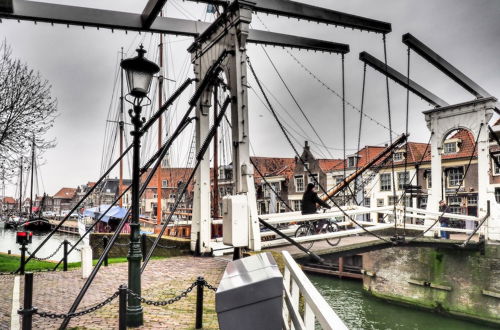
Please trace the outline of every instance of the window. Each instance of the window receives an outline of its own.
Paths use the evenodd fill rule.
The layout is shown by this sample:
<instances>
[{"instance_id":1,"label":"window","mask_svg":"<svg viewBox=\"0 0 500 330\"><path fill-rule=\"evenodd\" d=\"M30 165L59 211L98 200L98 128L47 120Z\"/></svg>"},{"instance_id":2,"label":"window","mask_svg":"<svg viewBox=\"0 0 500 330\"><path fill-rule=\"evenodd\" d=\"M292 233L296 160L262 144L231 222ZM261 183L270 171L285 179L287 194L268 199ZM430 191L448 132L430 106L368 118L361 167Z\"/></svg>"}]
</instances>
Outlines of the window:
<instances>
[{"instance_id":1,"label":"window","mask_svg":"<svg viewBox=\"0 0 500 330\"><path fill-rule=\"evenodd\" d=\"M500 188L495 188L495 198L497 203L500 203Z\"/></svg>"},{"instance_id":2,"label":"window","mask_svg":"<svg viewBox=\"0 0 500 330\"><path fill-rule=\"evenodd\" d=\"M281 191L281 182L273 182L275 183L271 183L271 185L273 189L276 193L280 193Z\"/></svg>"},{"instance_id":3,"label":"window","mask_svg":"<svg viewBox=\"0 0 500 330\"><path fill-rule=\"evenodd\" d=\"M428 200L427 196L422 196L424 197L420 197L419 202L419 208L424 209L426 208L427 204L427 198Z\"/></svg>"},{"instance_id":4,"label":"window","mask_svg":"<svg viewBox=\"0 0 500 330\"><path fill-rule=\"evenodd\" d=\"M477 204L477 195L470 195L468 196L467 197L467 202L468 206L478 205Z\"/></svg>"},{"instance_id":5,"label":"window","mask_svg":"<svg viewBox=\"0 0 500 330\"><path fill-rule=\"evenodd\" d=\"M406 205L408 207L412 207L413 205L413 201L411 197L412 196L406 196L403 198L403 202L404 204L402 205Z\"/></svg>"},{"instance_id":6,"label":"window","mask_svg":"<svg viewBox=\"0 0 500 330\"><path fill-rule=\"evenodd\" d=\"M427 171L427 188L432 188L432 173L429 169L429 171Z\"/></svg>"},{"instance_id":7,"label":"window","mask_svg":"<svg viewBox=\"0 0 500 330\"><path fill-rule=\"evenodd\" d=\"M365 197L367 198L364 198L364 206L369 207L370 207L371 202L369 197Z\"/></svg>"},{"instance_id":8,"label":"window","mask_svg":"<svg viewBox=\"0 0 500 330\"><path fill-rule=\"evenodd\" d=\"M308 176L308 183L312 183L316 185L317 185L316 181L317 182L319 183L318 174L313 174Z\"/></svg>"},{"instance_id":9,"label":"window","mask_svg":"<svg viewBox=\"0 0 500 330\"><path fill-rule=\"evenodd\" d=\"M166 168L168 167L168 163L167 158L163 158L165 159L162 159L161 164L161 168Z\"/></svg>"},{"instance_id":10,"label":"window","mask_svg":"<svg viewBox=\"0 0 500 330\"><path fill-rule=\"evenodd\" d=\"M396 161L400 161L404 160L405 156L405 152L395 152L393 156L393 160Z\"/></svg>"},{"instance_id":11,"label":"window","mask_svg":"<svg viewBox=\"0 0 500 330\"><path fill-rule=\"evenodd\" d=\"M383 207L384 205L384 199L377 199L377 207Z\"/></svg>"},{"instance_id":12,"label":"window","mask_svg":"<svg viewBox=\"0 0 500 330\"><path fill-rule=\"evenodd\" d=\"M335 184L338 184L344 181L344 177L341 175L336 175L338 176L333 176L333 178L335 182Z\"/></svg>"},{"instance_id":13,"label":"window","mask_svg":"<svg viewBox=\"0 0 500 330\"><path fill-rule=\"evenodd\" d=\"M296 191L299 192L303 192L304 190L304 176L300 175L302 176L295 176L295 183Z\"/></svg>"},{"instance_id":14,"label":"window","mask_svg":"<svg viewBox=\"0 0 500 330\"><path fill-rule=\"evenodd\" d=\"M380 174L380 191L390 191L392 187L391 182L391 174L389 173L382 173L384 174Z\"/></svg>"},{"instance_id":15,"label":"window","mask_svg":"<svg viewBox=\"0 0 500 330\"><path fill-rule=\"evenodd\" d=\"M168 181L166 180L162 180L162 188L167 188Z\"/></svg>"},{"instance_id":16,"label":"window","mask_svg":"<svg viewBox=\"0 0 500 330\"><path fill-rule=\"evenodd\" d=\"M493 170L493 174L496 175L500 175L500 167L497 166L495 161L492 158L493 166L492 164ZM497 154L492 156L497 160L500 164L500 154Z\"/></svg>"},{"instance_id":17,"label":"window","mask_svg":"<svg viewBox=\"0 0 500 330\"><path fill-rule=\"evenodd\" d=\"M355 167L357 162L357 157L355 156L350 156L352 157L348 157L348 167Z\"/></svg>"},{"instance_id":18,"label":"window","mask_svg":"<svg viewBox=\"0 0 500 330\"><path fill-rule=\"evenodd\" d=\"M300 200L294 200L291 202L293 202L292 206L293 206L294 211L301 211L302 209L302 201Z\"/></svg>"},{"instance_id":19,"label":"window","mask_svg":"<svg viewBox=\"0 0 500 330\"><path fill-rule=\"evenodd\" d=\"M388 205L393 205L398 202L398 196L388 196Z\"/></svg>"},{"instance_id":20,"label":"window","mask_svg":"<svg viewBox=\"0 0 500 330\"><path fill-rule=\"evenodd\" d=\"M448 142L443 144L443 150L444 154L449 154L456 153L457 151L457 142Z\"/></svg>"},{"instance_id":21,"label":"window","mask_svg":"<svg viewBox=\"0 0 500 330\"><path fill-rule=\"evenodd\" d=\"M159 196L157 194L153 194L153 199L155 199Z\"/></svg>"},{"instance_id":22,"label":"window","mask_svg":"<svg viewBox=\"0 0 500 330\"><path fill-rule=\"evenodd\" d=\"M465 213L462 207L461 208L462 197L454 196L449 196L448 199L448 204L450 212L450 213L459 214L463 214Z\"/></svg>"},{"instance_id":23,"label":"window","mask_svg":"<svg viewBox=\"0 0 500 330\"><path fill-rule=\"evenodd\" d=\"M170 194L169 197L171 199L175 199L176 197L176 195L174 194Z\"/></svg>"},{"instance_id":24,"label":"window","mask_svg":"<svg viewBox=\"0 0 500 330\"><path fill-rule=\"evenodd\" d=\"M409 184L409 172L399 172L397 173L398 179L398 188L399 190L403 190L405 187L405 186Z\"/></svg>"},{"instance_id":25,"label":"window","mask_svg":"<svg viewBox=\"0 0 500 330\"><path fill-rule=\"evenodd\" d=\"M305 162L304 163L304 171L308 171L307 170L309 167L309 163Z\"/></svg>"},{"instance_id":26,"label":"window","mask_svg":"<svg viewBox=\"0 0 500 330\"><path fill-rule=\"evenodd\" d=\"M464 168L461 167L457 168L450 168L448 171L448 186L451 187L456 187L461 185L463 180L463 169Z\"/></svg>"}]
</instances>

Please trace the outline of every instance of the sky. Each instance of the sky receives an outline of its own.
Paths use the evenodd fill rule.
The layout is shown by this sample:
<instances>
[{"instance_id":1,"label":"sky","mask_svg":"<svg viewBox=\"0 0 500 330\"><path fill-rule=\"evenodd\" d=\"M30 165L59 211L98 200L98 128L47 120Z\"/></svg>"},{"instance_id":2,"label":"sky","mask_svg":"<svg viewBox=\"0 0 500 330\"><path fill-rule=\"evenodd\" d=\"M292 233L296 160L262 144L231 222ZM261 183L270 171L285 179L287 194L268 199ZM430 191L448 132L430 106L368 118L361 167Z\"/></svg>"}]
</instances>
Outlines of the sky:
<instances>
[{"instance_id":1,"label":"sky","mask_svg":"<svg viewBox=\"0 0 500 330\"><path fill-rule=\"evenodd\" d=\"M14 21L3 19L0 25L0 38L11 46L13 57L20 59L50 82L53 96L58 100L59 115L49 136L57 138L57 146L44 154L38 193L55 194L61 187L73 187L97 179L102 171L103 149L107 150L104 164L109 163L110 145L103 143L112 126L118 103L119 89L117 84L120 49L124 48L125 57L132 56L139 43L143 43L151 59L157 58L158 35L110 30ZM315 0L307 3L392 23L392 31L387 37L388 64L404 74L407 68L407 50L400 38L409 31L494 96L498 96L500 89L500 21L500 3L496 0L420 0L349 0ZM341 83L341 60L340 55L249 44L248 54L259 78L268 89L272 102L293 137L294 144L300 151L305 139L309 140L315 155L320 158L343 157ZM345 81L346 99L351 105L346 106L346 154L354 153L357 148L363 65L358 57L361 50L383 59L382 35L255 13L251 25L255 29L266 30L349 44L351 52L345 55ZM365 102L360 145L382 145L390 140L387 97L384 76L368 67L366 75ZM252 154L262 156L293 157L293 152L269 112L257 98L258 91L254 81L250 78L249 107ZM470 100L474 97L412 51L410 70L412 79L451 104ZM187 50L193 39L186 37L166 36L166 76L170 79L164 92L166 97L193 72ZM415 95L410 95L409 124L410 141L427 142L430 136L422 111L433 108ZM405 131L406 115L406 90L390 81L389 88L393 137ZM164 16L211 21L214 17L206 12L206 5L176 0L168 0ZM77 2L82 6L140 13L146 1L130 0L87 0ZM170 156L172 165L185 167L193 130L189 128L175 145ZM188 96L179 99L166 118L170 132L186 108ZM323 147L271 65L264 50L268 53L296 100L327 148ZM157 134L153 132L143 140L143 160L154 152ZM15 181L7 187L7 196L16 192ZM75 5L75 1L45 1ZM145 109L146 118L152 109ZM329 91L319 80L330 87Z\"/></svg>"}]
</instances>

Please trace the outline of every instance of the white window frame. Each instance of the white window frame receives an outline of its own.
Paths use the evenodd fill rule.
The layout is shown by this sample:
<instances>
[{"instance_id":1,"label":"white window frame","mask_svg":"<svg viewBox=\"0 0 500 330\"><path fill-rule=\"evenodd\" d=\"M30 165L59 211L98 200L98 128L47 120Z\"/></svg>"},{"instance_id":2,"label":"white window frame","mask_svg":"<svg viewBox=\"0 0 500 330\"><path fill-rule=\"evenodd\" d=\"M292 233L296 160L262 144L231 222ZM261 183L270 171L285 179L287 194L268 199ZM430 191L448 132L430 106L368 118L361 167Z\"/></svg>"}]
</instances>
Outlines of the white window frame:
<instances>
[{"instance_id":1,"label":"white window frame","mask_svg":"<svg viewBox=\"0 0 500 330\"><path fill-rule=\"evenodd\" d=\"M443 143L443 153L446 154L453 154L458 152L458 143L455 141L451 142L447 142ZM453 151L449 150L447 150L447 146L453 146Z\"/></svg>"},{"instance_id":2,"label":"white window frame","mask_svg":"<svg viewBox=\"0 0 500 330\"><path fill-rule=\"evenodd\" d=\"M164 179L166 180L162 180L162 188L167 188L168 186L168 180Z\"/></svg>"},{"instance_id":3,"label":"white window frame","mask_svg":"<svg viewBox=\"0 0 500 330\"><path fill-rule=\"evenodd\" d=\"M296 175L294 178L295 187L297 192L304 192L305 190L305 188L304 175ZM302 181L302 189L299 189L299 185L298 184L297 179L301 179Z\"/></svg>"},{"instance_id":4,"label":"white window frame","mask_svg":"<svg viewBox=\"0 0 500 330\"><path fill-rule=\"evenodd\" d=\"M463 167L453 167L455 168L450 168L448 169L447 180L448 187L453 188L451 187L456 187L460 186L460 181L461 181L461 185L464 186L464 171ZM457 184L452 184L452 177L451 172L455 170L461 170L462 177L460 178L462 179L457 182ZM454 182L456 179L453 178Z\"/></svg>"},{"instance_id":5,"label":"white window frame","mask_svg":"<svg viewBox=\"0 0 500 330\"><path fill-rule=\"evenodd\" d=\"M410 172L408 171L404 172L405 171L401 172L397 172L398 186L398 190L404 190L404 188L401 182L401 178L404 173L405 175L406 181L407 182L403 183L407 185L410 184Z\"/></svg>"},{"instance_id":6,"label":"white window frame","mask_svg":"<svg viewBox=\"0 0 500 330\"><path fill-rule=\"evenodd\" d=\"M391 191L392 189L392 178L391 173L381 173L380 176L380 191ZM388 176L389 180L388 181L388 189L382 188L386 186L383 185L383 181L382 177L384 176Z\"/></svg>"},{"instance_id":7,"label":"white window frame","mask_svg":"<svg viewBox=\"0 0 500 330\"><path fill-rule=\"evenodd\" d=\"M319 184L319 174L317 173L312 173L314 174L309 174L308 177L308 183L312 183L316 185L316 181L313 180L312 177L315 177Z\"/></svg>"},{"instance_id":8,"label":"white window frame","mask_svg":"<svg viewBox=\"0 0 500 330\"><path fill-rule=\"evenodd\" d=\"M405 152L395 152L393 155L393 160L396 161L400 161L404 160L405 156Z\"/></svg>"},{"instance_id":9,"label":"white window frame","mask_svg":"<svg viewBox=\"0 0 500 330\"><path fill-rule=\"evenodd\" d=\"M494 160L493 159L491 160L492 164L492 172L493 176L499 176L500 174L500 168L496 166L496 164ZM500 163L500 153L498 154L494 154L493 157L497 158L497 159Z\"/></svg>"}]
</instances>

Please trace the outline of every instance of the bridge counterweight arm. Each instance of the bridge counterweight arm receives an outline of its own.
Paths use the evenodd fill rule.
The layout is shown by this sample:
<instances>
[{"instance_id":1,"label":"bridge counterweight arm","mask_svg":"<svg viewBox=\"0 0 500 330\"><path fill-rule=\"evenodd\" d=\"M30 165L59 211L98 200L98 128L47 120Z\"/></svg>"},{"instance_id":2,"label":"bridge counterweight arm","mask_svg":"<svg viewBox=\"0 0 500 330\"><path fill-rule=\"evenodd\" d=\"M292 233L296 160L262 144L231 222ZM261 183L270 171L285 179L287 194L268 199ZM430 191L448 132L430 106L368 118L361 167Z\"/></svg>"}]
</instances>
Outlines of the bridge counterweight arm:
<instances>
[{"instance_id":1,"label":"bridge counterweight arm","mask_svg":"<svg viewBox=\"0 0 500 330\"><path fill-rule=\"evenodd\" d=\"M336 25L351 28L378 33L390 33L392 30L391 24L386 22L328 9L293 1L283 0L252 0L255 4L253 11L300 19L321 23ZM230 1L212 0L188 0L191 1L219 5L227 5Z\"/></svg>"},{"instance_id":2,"label":"bridge counterweight arm","mask_svg":"<svg viewBox=\"0 0 500 330\"><path fill-rule=\"evenodd\" d=\"M419 40L409 33L402 35L402 42L405 44L445 74L477 98L484 98L491 97L490 94L455 67Z\"/></svg>"},{"instance_id":3,"label":"bridge counterweight arm","mask_svg":"<svg viewBox=\"0 0 500 330\"><path fill-rule=\"evenodd\" d=\"M449 104L434 94L415 82L410 79L408 85L408 80L406 76L389 66L387 66L387 71L386 68L385 63L379 60L373 56L366 52L360 52L359 59L384 75L385 75L397 83L408 89L412 92L425 100L435 106L438 107L448 106Z\"/></svg>"},{"instance_id":4,"label":"bridge counterweight arm","mask_svg":"<svg viewBox=\"0 0 500 330\"><path fill-rule=\"evenodd\" d=\"M176 18L152 16L161 10L160 1L150 0L142 14L73 6L22 0L0 0L0 18L22 20L60 24L95 27L129 31L138 31L197 37L205 31L210 25L209 23ZM348 45L327 41L257 30L249 30L249 42L254 43L337 53L344 53L349 51Z\"/></svg>"}]
</instances>

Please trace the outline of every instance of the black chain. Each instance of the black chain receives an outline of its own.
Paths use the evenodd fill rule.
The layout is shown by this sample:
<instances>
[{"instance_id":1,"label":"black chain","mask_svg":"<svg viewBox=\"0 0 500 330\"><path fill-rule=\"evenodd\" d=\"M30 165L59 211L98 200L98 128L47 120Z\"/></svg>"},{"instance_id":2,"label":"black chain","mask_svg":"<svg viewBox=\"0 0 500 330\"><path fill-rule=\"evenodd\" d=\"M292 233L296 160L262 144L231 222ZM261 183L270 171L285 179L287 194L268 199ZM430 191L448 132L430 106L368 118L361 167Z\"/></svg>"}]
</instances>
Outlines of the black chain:
<instances>
[{"instance_id":1,"label":"black chain","mask_svg":"<svg viewBox=\"0 0 500 330\"><path fill-rule=\"evenodd\" d=\"M166 246L162 245L159 243L157 243L157 247L163 248L166 249L172 249L178 247L176 246ZM154 243L156 241L152 239L151 239L148 235L147 237L149 241Z\"/></svg>"},{"instance_id":2,"label":"black chain","mask_svg":"<svg viewBox=\"0 0 500 330\"><path fill-rule=\"evenodd\" d=\"M197 287L198 281L194 281L187 289L177 296L168 300L162 301L158 301L148 300L142 297L138 294L127 288L127 292L139 300L143 303L148 305L159 306L165 306L174 303L187 296L187 294L191 292L196 285Z\"/></svg>"},{"instance_id":3,"label":"black chain","mask_svg":"<svg viewBox=\"0 0 500 330\"><path fill-rule=\"evenodd\" d=\"M60 314L44 312L40 312L36 310L35 313L41 317L46 318L56 319L59 318L61 319L79 317L88 314L89 314L103 307L108 304L113 300L119 295L119 291L116 291L113 295L109 297L102 302L94 306L84 310L77 312L66 314Z\"/></svg>"},{"instance_id":4,"label":"black chain","mask_svg":"<svg viewBox=\"0 0 500 330\"><path fill-rule=\"evenodd\" d=\"M81 252L81 249L77 248L76 249L76 245L75 247L71 242L68 242L69 246L73 247L73 249L79 252Z\"/></svg>"},{"instance_id":5,"label":"black chain","mask_svg":"<svg viewBox=\"0 0 500 330\"><path fill-rule=\"evenodd\" d=\"M210 290L214 291L215 292L217 291L217 287L215 287L211 285L207 282L206 281L205 279L203 285Z\"/></svg>"},{"instance_id":6,"label":"black chain","mask_svg":"<svg viewBox=\"0 0 500 330\"><path fill-rule=\"evenodd\" d=\"M51 258L57 254L63 245L63 242L61 242L61 243L57 249L50 255L46 257L41 258L39 257L32 256L32 254L27 249L26 251L32 258L39 261L43 261L47 260Z\"/></svg>"}]
</instances>

